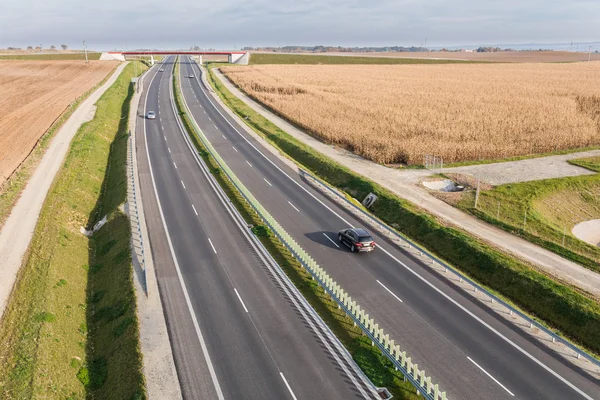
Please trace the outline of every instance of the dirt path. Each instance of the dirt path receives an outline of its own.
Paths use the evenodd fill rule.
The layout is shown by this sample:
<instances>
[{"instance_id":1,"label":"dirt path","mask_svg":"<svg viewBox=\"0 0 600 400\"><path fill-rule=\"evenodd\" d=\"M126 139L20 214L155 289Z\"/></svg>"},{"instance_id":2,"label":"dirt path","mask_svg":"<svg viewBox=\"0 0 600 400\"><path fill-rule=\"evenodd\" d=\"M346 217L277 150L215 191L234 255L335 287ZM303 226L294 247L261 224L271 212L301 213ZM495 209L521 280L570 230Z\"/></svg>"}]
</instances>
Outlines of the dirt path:
<instances>
[{"instance_id":1,"label":"dirt path","mask_svg":"<svg viewBox=\"0 0 600 400\"><path fill-rule=\"evenodd\" d=\"M444 173L459 173L472 175L490 184L495 185L563 177L572 176L591 175L596 173L584 168L570 164L566 161L573 159L597 156L600 156L600 150L593 150L591 151L581 152L562 155L558 155L507 162L450 168L444 168Z\"/></svg>"},{"instance_id":2,"label":"dirt path","mask_svg":"<svg viewBox=\"0 0 600 400\"><path fill-rule=\"evenodd\" d=\"M117 68L110 78L84 101L65 123L58 132L52 141L38 166L32 175L21 196L0 232L0 318L2 317L6 304L34 231L40 211L49 189L69 149L71 141L82 123L88 120L96 102L101 96L115 81L126 65L126 62Z\"/></svg>"},{"instance_id":3,"label":"dirt path","mask_svg":"<svg viewBox=\"0 0 600 400\"><path fill-rule=\"evenodd\" d=\"M600 275L529 242L485 223L465 213L430 195L426 190L414 184L430 174L428 170L398 170L385 167L362 158L349 152L321 142L306 134L264 108L239 90L218 71L213 70L218 79L236 96L257 112L272 122L287 133L346 167L356 171L395 193L399 196L419 206L447 222L464 230L503 250L531 263L562 281L566 281L600 299Z\"/></svg>"}]
</instances>

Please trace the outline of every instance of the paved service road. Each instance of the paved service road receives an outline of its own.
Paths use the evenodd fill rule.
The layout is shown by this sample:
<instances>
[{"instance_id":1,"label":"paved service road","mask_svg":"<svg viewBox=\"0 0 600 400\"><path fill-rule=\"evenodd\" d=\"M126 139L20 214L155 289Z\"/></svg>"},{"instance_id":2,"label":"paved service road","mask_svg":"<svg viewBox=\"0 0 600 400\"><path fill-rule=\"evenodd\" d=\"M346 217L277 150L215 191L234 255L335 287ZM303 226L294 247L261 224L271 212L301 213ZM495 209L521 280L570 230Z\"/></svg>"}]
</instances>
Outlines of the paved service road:
<instances>
[{"instance_id":1,"label":"paved service road","mask_svg":"<svg viewBox=\"0 0 600 400\"><path fill-rule=\"evenodd\" d=\"M274 156L235 122L210 95L199 78L201 72L198 66L185 58L181 69L183 92L194 118L217 150L237 176L283 227L348 292L413 358L452 399L587 399L600 398L600 385L598 379L566 362L462 292L457 291L445 280L382 237L374 235L379 246L376 251L366 254L353 254L337 244L337 231L350 225L361 226L359 221L305 183L295 171ZM195 79L186 78L194 73Z\"/></svg>"},{"instance_id":2,"label":"paved service road","mask_svg":"<svg viewBox=\"0 0 600 400\"><path fill-rule=\"evenodd\" d=\"M269 268L260 258L220 197L199 165L178 124L172 101L171 85L174 57L169 57L162 63L163 73L155 66L149 73L145 96L138 111L139 122L136 142L140 174L141 188L157 276L178 374L185 399L354 399L373 398L372 385L364 379L338 343L309 311ZM142 117L151 110L156 112L156 119L149 120Z\"/></svg>"}]
</instances>

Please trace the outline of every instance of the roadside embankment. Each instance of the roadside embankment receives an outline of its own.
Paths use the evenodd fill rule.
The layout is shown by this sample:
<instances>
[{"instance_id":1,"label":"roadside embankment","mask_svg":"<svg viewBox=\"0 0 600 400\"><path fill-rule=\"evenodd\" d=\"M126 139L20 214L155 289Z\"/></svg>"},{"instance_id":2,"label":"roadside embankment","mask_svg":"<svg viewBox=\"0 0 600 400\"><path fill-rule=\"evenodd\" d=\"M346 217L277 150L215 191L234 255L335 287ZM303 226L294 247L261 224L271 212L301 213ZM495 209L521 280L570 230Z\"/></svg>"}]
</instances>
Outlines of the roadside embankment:
<instances>
[{"instance_id":1,"label":"roadside embankment","mask_svg":"<svg viewBox=\"0 0 600 400\"><path fill-rule=\"evenodd\" d=\"M0 398L104 398L141 399L146 397L139 344L135 297L132 278L129 219L120 209L127 195L126 159L127 155L127 120L133 88L130 82L134 74L134 65L122 66L122 73L96 103L96 114L93 120L81 126L72 142L67 156L51 187L40 214L33 238L9 301L0 328ZM90 237L83 235L80 228L90 229L105 216L107 223Z\"/></svg>"}]
</instances>

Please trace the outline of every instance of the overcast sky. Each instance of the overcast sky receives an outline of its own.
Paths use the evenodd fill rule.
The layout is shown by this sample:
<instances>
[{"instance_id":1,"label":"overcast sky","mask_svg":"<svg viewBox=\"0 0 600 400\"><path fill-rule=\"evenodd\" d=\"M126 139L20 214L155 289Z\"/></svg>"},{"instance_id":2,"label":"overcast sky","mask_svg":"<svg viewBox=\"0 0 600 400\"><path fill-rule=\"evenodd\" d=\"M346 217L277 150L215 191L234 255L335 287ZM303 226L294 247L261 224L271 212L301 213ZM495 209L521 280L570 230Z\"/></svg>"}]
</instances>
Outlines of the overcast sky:
<instances>
[{"instance_id":1,"label":"overcast sky","mask_svg":"<svg viewBox=\"0 0 600 400\"><path fill-rule=\"evenodd\" d=\"M71 0L0 0L0 47L38 45L45 46L67 44L72 48L81 48L81 41L85 39L89 47L98 50L145 48L187 48L194 44L204 48L226 48L267 45L331 45L352 46L421 45L426 39L429 46L471 44L589 42L600 40L600 0L294 0L103 0L99 1Z\"/></svg>"}]
</instances>

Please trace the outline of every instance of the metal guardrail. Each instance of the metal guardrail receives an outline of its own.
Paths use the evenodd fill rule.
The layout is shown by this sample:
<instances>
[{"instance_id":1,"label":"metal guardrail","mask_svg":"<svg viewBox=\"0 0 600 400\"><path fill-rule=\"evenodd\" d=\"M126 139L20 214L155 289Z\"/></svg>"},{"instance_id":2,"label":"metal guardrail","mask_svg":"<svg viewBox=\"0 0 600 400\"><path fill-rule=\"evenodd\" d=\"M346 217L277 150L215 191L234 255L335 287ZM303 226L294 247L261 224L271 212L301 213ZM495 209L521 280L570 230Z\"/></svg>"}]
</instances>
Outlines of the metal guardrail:
<instances>
[{"instance_id":1,"label":"metal guardrail","mask_svg":"<svg viewBox=\"0 0 600 400\"><path fill-rule=\"evenodd\" d=\"M144 240L141 227L139 211L137 201L137 194L135 182L135 172L133 166L134 158L133 148L134 144L132 139L131 132L128 140L129 144L129 148L131 168L131 172L130 183L132 191L133 201L131 204L135 207L132 207L135 211L137 226L138 235L140 246L141 254L140 265L142 268L144 280L144 286L146 295L148 295L148 289L146 273L146 263L144 251ZM130 212L131 214L131 207Z\"/></svg>"},{"instance_id":2,"label":"metal guardrail","mask_svg":"<svg viewBox=\"0 0 600 400\"><path fill-rule=\"evenodd\" d=\"M432 265L436 263L446 270L452 273L462 281L467 282L477 290L485 294L490 298L492 303L496 302L504 306L512 313L517 315L529 323L531 327L535 327L552 337L552 342L558 342L566 346L576 353L578 359L582 356L594 364L600 367L600 361L594 357L548 329L539 323L504 301L458 271L453 267L432 254L425 249L399 233L377 218L354 204L336 189L326 182L304 170L300 169L300 175L315 180L349 205L368 219L373 226L382 228L392 235L400 240L410 248L414 248L424 256L430 259Z\"/></svg>"},{"instance_id":3,"label":"metal guardrail","mask_svg":"<svg viewBox=\"0 0 600 400\"><path fill-rule=\"evenodd\" d=\"M394 365L413 385L419 393L429 400L447 400L446 392L441 391L438 384L433 384L431 378L426 376L425 371L420 369L395 341L390 338L369 315L366 311L361 308L329 275L324 269L320 267L312 257L302 249L299 245L280 225L241 182L220 156L206 137L193 118L190 118L192 125L203 144L237 189L270 229L301 264L331 297L353 320ZM182 95L181 82L179 79L179 85L176 89L181 97L187 114L191 115L188 105Z\"/></svg>"}]
</instances>

